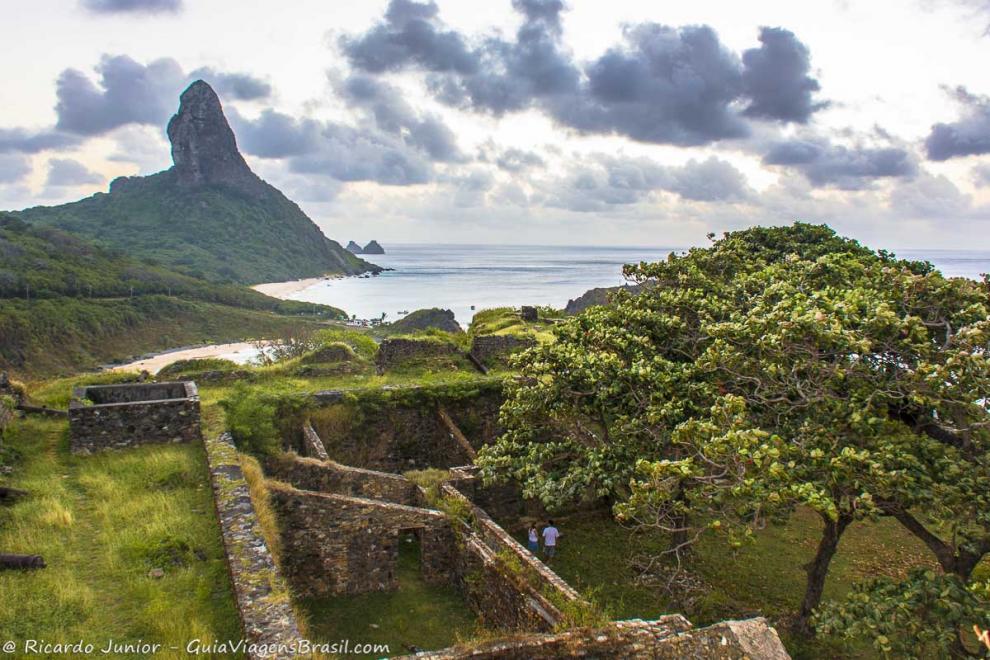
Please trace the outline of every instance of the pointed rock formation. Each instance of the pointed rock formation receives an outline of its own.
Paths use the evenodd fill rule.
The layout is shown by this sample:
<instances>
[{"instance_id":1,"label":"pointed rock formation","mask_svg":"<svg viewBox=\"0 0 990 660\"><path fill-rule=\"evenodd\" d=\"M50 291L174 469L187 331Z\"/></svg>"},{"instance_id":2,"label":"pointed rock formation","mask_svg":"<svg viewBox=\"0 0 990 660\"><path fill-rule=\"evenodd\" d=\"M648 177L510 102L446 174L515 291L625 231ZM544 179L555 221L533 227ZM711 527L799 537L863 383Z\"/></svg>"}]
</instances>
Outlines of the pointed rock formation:
<instances>
[{"instance_id":1,"label":"pointed rock formation","mask_svg":"<svg viewBox=\"0 0 990 660\"><path fill-rule=\"evenodd\" d=\"M238 150L235 137L224 115L219 97L207 83L197 80L181 94L179 108L167 127L174 167L151 176L121 177L111 183L109 193L98 193L89 198L52 208L39 206L19 213L29 221L48 224L125 249L133 256L151 258L189 275L224 282L259 283L319 276L330 273L353 274L382 271L326 237L315 223L292 200L254 174Z\"/></svg>"},{"instance_id":2,"label":"pointed rock formation","mask_svg":"<svg viewBox=\"0 0 990 660\"><path fill-rule=\"evenodd\" d=\"M375 254L380 255L385 254L385 251L380 244L376 240L372 240L362 249L362 254Z\"/></svg>"},{"instance_id":3,"label":"pointed rock formation","mask_svg":"<svg viewBox=\"0 0 990 660\"><path fill-rule=\"evenodd\" d=\"M251 170L238 150L235 137L224 115L220 99L211 87L201 79L190 85L181 95L179 110L168 123L167 134L170 141L176 181L180 186L193 187L212 184L227 184L255 194L259 191L261 181Z\"/></svg>"},{"instance_id":4,"label":"pointed rock formation","mask_svg":"<svg viewBox=\"0 0 990 660\"><path fill-rule=\"evenodd\" d=\"M363 254L363 250L359 244L352 240L347 244L346 249L353 254L358 255Z\"/></svg>"}]
</instances>

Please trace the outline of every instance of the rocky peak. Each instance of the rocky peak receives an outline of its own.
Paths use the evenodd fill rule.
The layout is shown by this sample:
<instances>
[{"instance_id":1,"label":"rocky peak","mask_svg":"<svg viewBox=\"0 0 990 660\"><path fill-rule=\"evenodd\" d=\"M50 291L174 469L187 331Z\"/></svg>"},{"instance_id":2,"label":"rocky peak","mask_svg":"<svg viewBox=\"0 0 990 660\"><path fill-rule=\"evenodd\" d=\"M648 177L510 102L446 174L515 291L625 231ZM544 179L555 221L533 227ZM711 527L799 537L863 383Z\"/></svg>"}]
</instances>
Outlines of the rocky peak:
<instances>
[{"instance_id":1,"label":"rocky peak","mask_svg":"<svg viewBox=\"0 0 990 660\"><path fill-rule=\"evenodd\" d=\"M385 254L385 250L382 247L376 240L371 240L362 250L362 254L372 254L381 255Z\"/></svg>"},{"instance_id":2,"label":"rocky peak","mask_svg":"<svg viewBox=\"0 0 990 660\"><path fill-rule=\"evenodd\" d=\"M178 184L191 187L210 184L226 184L253 191L261 182L252 172L238 150L234 134L225 118L219 97L206 82L199 80L190 85L182 94L178 111L168 123L167 134L170 141L175 174Z\"/></svg>"},{"instance_id":3,"label":"rocky peak","mask_svg":"<svg viewBox=\"0 0 990 660\"><path fill-rule=\"evenodd\" d=\"M363 248L354 241L352 240L347 244L346 249L352 253L358 255L363 254Z\"/></svg>"}]
</instances>

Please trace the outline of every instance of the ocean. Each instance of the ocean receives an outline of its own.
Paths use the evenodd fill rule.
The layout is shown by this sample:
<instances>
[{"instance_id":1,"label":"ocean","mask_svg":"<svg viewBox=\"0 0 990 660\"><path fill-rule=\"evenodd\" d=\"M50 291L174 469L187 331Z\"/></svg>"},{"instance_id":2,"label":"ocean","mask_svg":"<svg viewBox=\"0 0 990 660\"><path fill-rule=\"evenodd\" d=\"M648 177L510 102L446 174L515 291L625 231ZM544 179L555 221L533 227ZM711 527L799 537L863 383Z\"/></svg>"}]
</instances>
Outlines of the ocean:
<instances>
[{"instance_id":1,"label":"ocean","mask_svg":"<svg viewBox=\"0 0 990 660\"><path fill-rule=\"evenodd\" d=\"M402 313L430 307L451 308L461 325L467 325L476 311L491 307L531 305L547 305L559 308L591 288L623 284L622 264L663 259L672 251L684 251L683 247L600 247L386 244L387 254L367 256L368 261L393 269L377 277L325 280L292 295L291 299L334 305L362 319L379 318L384 312L387 322L402 318ZM899 257L932 261L945 275L977 278L981 272L990 272L990 251L958 250L904 250L897 253Z\"/></svg>"}]
</instances>

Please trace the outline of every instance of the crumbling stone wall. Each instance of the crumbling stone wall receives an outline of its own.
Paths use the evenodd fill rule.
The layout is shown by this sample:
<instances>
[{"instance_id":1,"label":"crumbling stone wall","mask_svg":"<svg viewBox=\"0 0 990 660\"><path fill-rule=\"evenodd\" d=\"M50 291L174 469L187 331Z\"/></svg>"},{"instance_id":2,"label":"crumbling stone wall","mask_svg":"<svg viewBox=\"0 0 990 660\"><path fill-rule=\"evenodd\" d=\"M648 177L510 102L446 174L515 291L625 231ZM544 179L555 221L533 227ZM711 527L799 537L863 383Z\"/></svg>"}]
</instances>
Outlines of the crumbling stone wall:
<instances>
[{"instance_id":1,"label":"crumbling stone wall","mask_svg":"<svg viewBox=\"0 0 990 660\"><path fill-rule=\"evenodd\" d=\"M324 445L322 441L308 420L303 426L303 432L305 455L312 458L325 461L329 458Z\"/></svg>"},{"instance_id":2,"label":"crumbling stone wall","mask_svg":"<svg viewBox=\"0 0 990 660\"><path fill-rule=\"evenodd\" d=\"M472 459L452 435L438 413L437 402L441 405L475 450L493 441L499 433L498 414L503 398L501 391L483 391L475 396L459 399L438 397L437 401L390 401L369 406L360 401L342 399L335 402L323 393L323 400L331 402L307 411L314 429L320 438L329 457L345 465L392 473L431 468L449 468L470 463Z\"/></svg>"},{"instance_id":3,"label":"crumbling stone wall","mask_svg":"<svg viewBox=\"0 0 990 660\"><path fill-rule=\"evenodd\" d=\"M486 366L492 366L498 363L504 363L507 357L514 353L536 345L535 338L527 336L501 335L480 335L473 338L470 353L481 363Z\"/></svg>"},{"instance_id":4,"label":"crumbling stone wall","mask_svg":"<svg viewBox=\"0 0 990 660\"><path fill-rule=\"evenodd\" d=\"M375 361L378 372L383 373L398 366L407 361L426 358L449 357L453 358L460 356L460 351L457 346L448 342L402 338L391 338L382 341L377 352Z\"/></svg>"},{"instance_id":5,"label":"crumbling stone wall","mask_svg":"<svg viewBox=\"0 0 990 660\"><path fill-rule=\"evenodd\" d=\"M455 563L453 555L455 545L453 532L444 514L438 511L340 495L299 490L273 481L270 486L273 507L279 516L283 551L282 567L295 592L302 596L319 596L391 590L398 587L397 570L399 536L402 530L416 530L420 540L423 578L428 582L441 583L452 581Z\"/></svg>"},{"instance_id":6,"label":"crumbling stone wall","mask_svg":"<svg viewBox=\"0 0 990 660\"><path fill-rule=\"evenodd\" d=\"M400 475L349 467L332 461L323 461L287 454L267 460L265 467L267 474L272 478L289 484L298 489L373 499L411 506L420 506L424 504L421 492L417 485Z\"/></svg>"},{"instance_id":7,"label":"crumbling stone wall","mask_svg":"<svg viewBox=\"0 0 990 660\"><path fill-rule=\"evenodd\" d=\"M237 608L247 639L260 648L279 649L297 645L302 638L288 596L288 589L264 540L231 436L226 434L205 441L212 488L229 570L234 589ZM292 653L277 650L263 655L249 653L249 657L284 658L296 657Z\"/></svg>"},{"instance_id":8,"label":"crumbling stone wall","mask_svg":"<svg viewBox=\"0 0 990 660\"><path fill-rule=\"evenodd\" d=\"M188 382L149 384L127 384L75 388L69 408L70 448L74 453L86 453L113 448L120 448L146 444L196 441L200 438L200 403L196 384Z\"/></svg>"},{"instance_id":9,"label":"crumbling stone wall","mask_svg":"<svg viewBox=\"0 0 990 660\"><path fill-rule=\"evenodd\" d=\"M553 634L537 634L485 642L477 645L464 645L414 656L431 660L502 660L559 659L579 657L624 660L647 658L658 660L681 660L688 658L711 660L789 660L789 656L773 628L762 618L723 622L697 630L681 615L668 615L654 621L631 620L614 622L600 629L579 629Z\"/></svg>"},{"instance_id":10,"label":"crumbling stone wall","mask_svg":"<svg viewBox=\"0 0 990 660\"><path fill-rule=\"evenodd\" d=\"M536 591L542 594L553 594L554 601L563 602L580 600L581 596L552 570L520 544L488 515L486 511L474 504L450 483L446 483L440 488L444 496L460 500L472 510L471 532L493 553L511 556L514 562L518 562L522 567L528 583L534 587Z\"/></svg>"}]
</instances>

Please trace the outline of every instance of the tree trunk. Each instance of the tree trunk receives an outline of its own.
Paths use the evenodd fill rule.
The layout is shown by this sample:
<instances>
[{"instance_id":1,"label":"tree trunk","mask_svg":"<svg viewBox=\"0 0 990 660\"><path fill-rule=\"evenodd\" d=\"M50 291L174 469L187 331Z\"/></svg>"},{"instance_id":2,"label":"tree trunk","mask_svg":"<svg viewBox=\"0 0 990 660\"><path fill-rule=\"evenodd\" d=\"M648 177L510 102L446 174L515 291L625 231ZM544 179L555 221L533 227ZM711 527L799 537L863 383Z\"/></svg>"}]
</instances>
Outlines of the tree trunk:
<instances>
[{"instance_id":1,"label":"tree trunk","mask_svg":"<svg viewBox=\"0 0 990 660\"><path fill-rule=\"evenodd\" d=\"M837 522L823 516L825 525L815 557L812 562L806 565L807 577L806 589L799 613L799 618L797 624L798 631L805 634L811 634L810 618L814 611L820 603L822 596L831 561L837 549L841 536L852 520L852 516L840 515Z\"/></svg>"}]
</instances>

